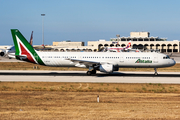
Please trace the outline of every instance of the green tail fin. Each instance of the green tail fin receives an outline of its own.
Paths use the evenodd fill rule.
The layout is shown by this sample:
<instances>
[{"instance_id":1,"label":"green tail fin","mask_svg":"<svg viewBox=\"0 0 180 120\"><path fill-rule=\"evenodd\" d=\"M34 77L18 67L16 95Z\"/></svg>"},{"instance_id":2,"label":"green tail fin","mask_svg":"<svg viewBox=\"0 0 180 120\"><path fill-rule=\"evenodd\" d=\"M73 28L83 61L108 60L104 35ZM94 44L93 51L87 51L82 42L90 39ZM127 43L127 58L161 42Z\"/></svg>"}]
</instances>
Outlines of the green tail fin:
<instances>
[{"instance_id":1,"label":"green tail fin","mask_svg":"<svg viewBox=\"0 0 180 120\"><path fill-rule=\"evenodd\" d=\"M11 29L12 36L14 43L16 52L15 55L17 59L22 56L26 56L28 62L29 61L35 63L36 63L44 65L43 61L41 59L38 55L36 51L34 49L30 44L20 32L18 29Z\"/></svg>"}]
</instances>

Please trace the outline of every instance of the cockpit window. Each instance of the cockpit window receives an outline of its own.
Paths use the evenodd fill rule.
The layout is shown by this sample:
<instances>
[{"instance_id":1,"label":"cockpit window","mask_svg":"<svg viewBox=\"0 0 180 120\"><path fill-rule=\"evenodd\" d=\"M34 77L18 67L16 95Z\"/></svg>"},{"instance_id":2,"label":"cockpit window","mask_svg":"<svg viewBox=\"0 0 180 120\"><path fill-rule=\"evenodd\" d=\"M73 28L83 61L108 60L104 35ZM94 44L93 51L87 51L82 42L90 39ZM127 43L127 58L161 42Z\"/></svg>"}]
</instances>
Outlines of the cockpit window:
<instances>
[{"instance_id":1,"label":"cockpit window","mask_svg":"<svg viewBox=\"0 0 180 120\"><path fill-rule=\"evenodd\" d=\"M167 55L168 56L164 56L163 59L169 59L171 58Z\"/></svg>"},{"instance_id":2,"label":"cockpit window","mask_svg":"<svg viewBox=\"0 0 180 120\"><path fill-rule=\"evenodd\" d=\"M169 59L171 58L167 55L166 57Z\"/></svg>"}]
</instances>

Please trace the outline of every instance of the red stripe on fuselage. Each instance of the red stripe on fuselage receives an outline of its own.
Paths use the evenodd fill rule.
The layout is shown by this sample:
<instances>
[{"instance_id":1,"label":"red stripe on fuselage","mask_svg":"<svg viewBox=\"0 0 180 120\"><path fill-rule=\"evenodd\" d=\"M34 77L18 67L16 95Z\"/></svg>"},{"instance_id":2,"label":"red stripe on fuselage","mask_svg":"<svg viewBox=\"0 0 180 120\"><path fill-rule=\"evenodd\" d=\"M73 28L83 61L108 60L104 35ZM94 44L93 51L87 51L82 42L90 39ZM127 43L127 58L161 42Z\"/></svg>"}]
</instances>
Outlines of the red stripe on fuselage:
<instances>
[{"instance_id":1,"label":"red stripe on fuselage","mask_svg":"<svg viewBox=\"0 0 180 120\"><path fill-rule=\"evenodd\" d=\"M35 63L35 62L32 57L22 45L20 42L19 45L20 43L21 55L26 55L28 60L29 61Z\"/></svg>"}]
</instances>

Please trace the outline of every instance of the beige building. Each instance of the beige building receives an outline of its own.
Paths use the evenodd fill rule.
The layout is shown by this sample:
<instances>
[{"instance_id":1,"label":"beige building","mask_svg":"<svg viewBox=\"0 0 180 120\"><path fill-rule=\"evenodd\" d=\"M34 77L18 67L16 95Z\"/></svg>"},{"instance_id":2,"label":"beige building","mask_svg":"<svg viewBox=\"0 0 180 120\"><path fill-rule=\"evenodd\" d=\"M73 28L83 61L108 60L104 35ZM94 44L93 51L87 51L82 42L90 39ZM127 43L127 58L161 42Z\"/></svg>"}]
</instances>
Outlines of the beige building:
<instances>
[{"instance_id":1,"label":"beige building","mask_svg":"<svg viewBox=\"0 0 180 120\"><path fill-rule=\"evenodd\" d=\"M141 38L149 37L150 33L148 32L130 32L130 35L133 39L133 37L136 38L137 37L138 38L143 37Z\"/></svg>"},{"instance_id":2,"label":"beige building","mask_svg":"<svg viewBox=\"0 0 180 120\"><path fill-rule=\"evenodd\" d=\"M117 38L111 38L110 41L103 40L95 41L88 41L87 46L84 46L84 42L72 42L68 41L58 42L53 42L53 46L55 50L62 51L79 51L83 50L90 51L97 51L104 47L125 47L131 39L131 48L138 49L144 49L142 50L151 49L158 50L161 52L180 52L180 42L177 40L171 41L167 41L167 39L165 38L154 37L150 37L150 33L148 32L131 32L130 35L130 37L120 37L120 35L117 35Z\"/></svg>"},{"instance_id":3,"label":"beige building","mask_svg":"<svg viewBox=\"0 0 180 120\"><path fill-rule=\"evenodd\" d=\"M62 41L60 42L53 42L53 46L84 46L84 42L76 42L66 41Z\"/></svg>"},{"instance_id":4,"label":"beige building","mask_svg":"<svg viewBox=\"0 0 180 120\"><path fill-rule=\"evenodd\" d=\"M110 41L101 40L99 41L88 41L88 46L92 46L95 48L93 49L98 49L98 50L102 48L103 47L124 47L129 43L127 42L131 41L131 48L138 49L145 49L143 50L150 49L159 50L161 52L180 52L180 42L177 40L171 41L167 41L167 39L165 38L154 37L150 37L150 33L148 32L131 32L130 35L130 37L120 37L120 35L117 35L117 38L111 38Z\"/></svg>"},{"instance_id":5,"label":"beige building","mask_svg":"<svg viewBox=\"0 0 180 120\"><path fill-rule=\"evenodd\" d=\"M143 50L149 49L160 50L160 52L179 52L180 41L179 43L179 41L132 41L131 44L131 48L138 49L145 49ZM102 48L103 47L125 47L127 45L129 41L88 41L88 46L93 46L93 49L98 49L98 50Z\"/></svg>"},{"instance_id":6,"label":"beige building","mask_svg":"<svg viewBox=\"0 0 180 120\"><path fill-rule=\"evenodd\" d=\"M53 46L51 47L53 47L55 51L85 51L89 52L93 51L93 47L84 46L84 42L75 42L67 41L64 41L60 42L53 42ZM94 50L97 51L97 50L98 49Z\"/></svg>"}]
</instances>

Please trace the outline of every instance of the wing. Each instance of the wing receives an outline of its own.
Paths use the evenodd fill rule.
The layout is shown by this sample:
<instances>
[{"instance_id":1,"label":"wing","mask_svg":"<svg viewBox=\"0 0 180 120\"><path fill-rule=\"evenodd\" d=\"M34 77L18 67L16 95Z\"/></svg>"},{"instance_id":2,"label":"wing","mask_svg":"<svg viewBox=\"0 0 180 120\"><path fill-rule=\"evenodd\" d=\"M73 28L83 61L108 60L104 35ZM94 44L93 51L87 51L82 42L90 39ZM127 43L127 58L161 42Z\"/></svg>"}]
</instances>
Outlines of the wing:
<instances>
[{"instance_id":1,"label":"wing","mask_svg":"<svg viewBox=\"0 0 180 120\"><path fill-rule=\"evenodd\" d=\"M109 63L110 62L105 62L93 61L89 60L91 61L86 60L74 59L67 58L66 60L70 60L72 63L76 63L76 65L74 66L79 67L84 67L95 66Z\"/></svg>"}]
</instances>

